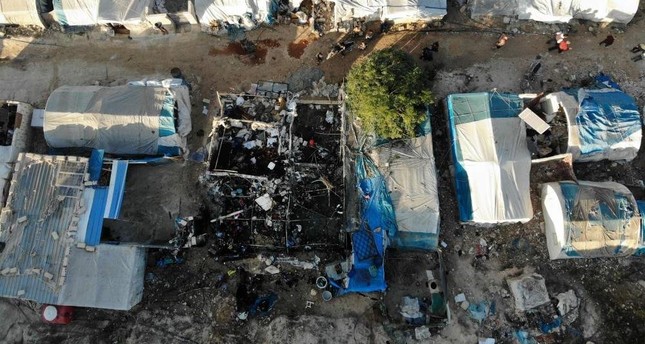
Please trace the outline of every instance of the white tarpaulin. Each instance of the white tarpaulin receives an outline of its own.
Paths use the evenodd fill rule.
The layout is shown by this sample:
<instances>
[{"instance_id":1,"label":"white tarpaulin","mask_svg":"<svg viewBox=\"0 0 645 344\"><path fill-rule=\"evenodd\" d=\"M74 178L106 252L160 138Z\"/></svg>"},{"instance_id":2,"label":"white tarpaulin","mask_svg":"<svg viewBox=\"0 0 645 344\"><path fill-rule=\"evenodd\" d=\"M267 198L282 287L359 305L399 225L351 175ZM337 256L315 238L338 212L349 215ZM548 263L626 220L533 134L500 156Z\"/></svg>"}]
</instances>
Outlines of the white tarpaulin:
<instances>
[{"instance_id":1,"label":"white tarpaulin","mask_svg":"<svg viewBox=\"0 0 645 344\"><path fill-rule=\"evenodd\" d=\"M195 11L199 22L201 26L207 28L211 26L213 22L221 23L226 22L238 24L240 20L248 20L249 17L260 22L265 22L270 21L271 11L272 11L271 0L195 0ZM249 29L253 27L254 23L247 23L242 25Z\"/></svg>"},{"instance_id":2,"label":"white tarpaulin","mask_svg":"<svg viewBox=\"0 0 645 344\"><path fill-rule=\"evenodd\" d=\"M639 0L515 0L469 0L468 4L472 17L493 16L508 16L550 23L567 22L573 19L581 19L599 22L612 22L627 23L631 21L638 9Z\"/></svg>"},{"instance_id":3,"label":"white tarpaulin","mask_svg":"<svg viewBox=\"0 0 645 344\"><path fill-rule=\"evenodd\" d=\"M56 19L60 24L70 26L92 26L92 25L113 23L122 24L139 24L145 21L146 14L151 0L54 0L54 12Z\"/></svg>"},{"instance_id":4,"label":"white tarpaulin","mask_svg":"<svg viewBox=\"0 0 645 344\"><path fill-rule=\"evenodd\" d=\"M639 246L640 240L640 225L641 219L636 202L630 191L623 185L613 182L580 182L564 181L544 184L541 191L542 205L545 223L545 233L550 259L607 257L614 256L624 256L633 254Z\"/></svg>"},{"instance_id":5,"label":"white tarpaulin","mask_svg":"<svg viewBox=\"0 0 645 344\"><path fill-rule=\"evenodd\" d=\"M126 245L116 245L102 244L95 247L95 251L91 252L73 247L70 251L69 264L66 268L66 279L59 296L57 304L71 306L121 310L128 310L141 301L143 293L144 276L146 256L145 249Z\"/></svg>"},{"instance_id":6,"label":"white tarpaulin","mask_svg":"<svg viewBox=\"0 0 645 344\"><path fill-rule=\"evenodd\" d=\"M187 86L170 86L164 87L159 83L153 83L154 86L144 86L132 85L112 87L86 86L64 86L55 90L50 96L46 105L43 129L48 145L55 148L78 147L104 149L106 153L120 154L169 155L180 155L185 148L185 138L191 130L190 103Z\"/></svg>"},{"instance_id":7,"label":"white tarpaulin","mask_svg":"<svg viewBox=\"0 0 645 344\"><path fill-rule=\"evenodd\" d=\"M341 0L335 0L334 15L335 13L335 22L347 21L353 18L365 18L368 20L392 20L396 22L411 22L425 20L440 19L447 14L446 5L446 0Z\"/></svg>"},{"instance_id":8,"label":"white tarpaulin","mask_svg":"<svg viewBox=\"0 0 645 344\"><path fill-rule=\"evenodd\" d=\"M36 0L0 0L0 24L4 25L7 24L28 25L43 26L36 4Z\"/></svg>"},{"instance_id":9,"label":"white tarpaulin","mask_svg":"<svg viewBox=\"0 0 645 344\"><path fill-rule=\"evenodd\" d=\"M437 186L437 178L433 153L432 136L427 135L394 143L389 143L372 150L371 157L385 178L386 183L395 213L398 230L396 236L391 239L394 247L411 247L425 249L432 249L436 247L439 233L439 202Z\"/></svg>"},{"instance_id":10,"label":"white tarpaulin","mask_svg":"<svg viewBox=\"0 0 645 344\"><path fill-rule=\"evenodd\" d=\"M531 164L531 156L526 143L526 125L518 116L523 108L523 102L517 95L494 93L450 94L446 101L448 109L454 167L454 175L461 222L489 223L528 222L533 215L529 189L529 180Z\"/></svg>"}]
</instances>

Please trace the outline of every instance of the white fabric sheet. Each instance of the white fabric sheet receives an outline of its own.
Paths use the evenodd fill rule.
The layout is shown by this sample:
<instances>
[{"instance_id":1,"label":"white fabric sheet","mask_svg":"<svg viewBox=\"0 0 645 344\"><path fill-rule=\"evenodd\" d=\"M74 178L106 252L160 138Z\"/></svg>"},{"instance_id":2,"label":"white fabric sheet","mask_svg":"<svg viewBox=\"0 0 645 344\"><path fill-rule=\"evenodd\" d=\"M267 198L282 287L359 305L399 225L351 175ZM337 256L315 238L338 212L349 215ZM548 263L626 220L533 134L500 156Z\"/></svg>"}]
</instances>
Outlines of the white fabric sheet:
<instances>
[{"instance_id":1,"label":"white fabric sheet","mask_svg":"<svg viewBox=\"0 0 645 344\"><path fill-rule=\"evenodd\" d=\"M531 156L526 144L526 131L524 122L519 117L486 119L457 125L456 130L463 161L462 163L468 175L472 205L472 222L480 223L528 222L532 217L533 213L530 198L529 181L531 162Z\"/></svg>"},{"instance_id":2,"label":"white fabric sheet","mask_svg":"<svg viewBox=\"0 0 645 344\"><path fill-rule=\"evenodd\" d=\"M439 202L437 186L437 179L431 134L421 137L405 140L403 145L399 144L392 146L388 144L373 150L371 157L385 177L395 211L398 229L404 232L437 233L439 226Z\"/></svg>"},{"instance_id":3,"label":"white fabric sheet","mask_svg":"<svg viewBox=\"0 0 645 344\"><path fill-rule=\"evenodd\" d=\"M35 0L0 0L0 24L32 25L42 27L43 25L39 15Z\"/></svg>"}]
</instances>

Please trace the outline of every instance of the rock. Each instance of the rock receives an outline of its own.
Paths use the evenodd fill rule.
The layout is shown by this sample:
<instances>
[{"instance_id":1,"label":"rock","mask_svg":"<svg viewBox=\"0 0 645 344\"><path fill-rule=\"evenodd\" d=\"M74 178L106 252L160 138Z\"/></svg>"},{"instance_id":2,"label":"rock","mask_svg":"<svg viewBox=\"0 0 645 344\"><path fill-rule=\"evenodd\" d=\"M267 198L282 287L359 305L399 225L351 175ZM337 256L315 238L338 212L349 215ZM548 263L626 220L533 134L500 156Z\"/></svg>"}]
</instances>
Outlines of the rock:
<instances>
[{"instance_id":1,"label":"rock","mask_svg":"<svg viewBox=\"0 0 645 344\"><path fill-rule=\"evenodd\" d=\"M509 24L511 22L511 18L509 17L505 17L507 16L503 17L503 23L505 24Z\"/></svg>"}]
</instances>

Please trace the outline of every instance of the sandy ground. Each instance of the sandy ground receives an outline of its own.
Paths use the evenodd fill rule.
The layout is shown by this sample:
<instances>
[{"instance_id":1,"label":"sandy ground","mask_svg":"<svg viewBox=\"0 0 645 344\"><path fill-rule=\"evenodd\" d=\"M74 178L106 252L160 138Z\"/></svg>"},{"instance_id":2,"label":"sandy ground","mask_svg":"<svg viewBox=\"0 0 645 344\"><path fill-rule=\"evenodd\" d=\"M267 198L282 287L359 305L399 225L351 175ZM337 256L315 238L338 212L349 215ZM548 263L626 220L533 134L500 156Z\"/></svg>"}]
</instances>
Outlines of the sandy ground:
<instances>
[{"instance_id":1,"label":"sandy ground","mask_svg":"<svg viewBox=\"0 0 645 344\"><path fill-rule=\"evenodd\" d=\"M616 42L607 49L597 44L610 31L593 24L573 25L577 32L570 35L574 50L561 54L547 52L547 41L556 27L516 24L522 28L502 49L493 49L498 33L508 27L478 27L452 12L449 20L469 24L445 27L429 32L397 32L375 38L365 51L353 51L344 57L338 56L317 66L315 55L326 52L341 35L333 33L317 39L295 25L260 29L247 34L261 48L257 58L239 57L228 40L194 32L180 35L158 36L132 40L106 37L99 33L83 35L46 34L39 38L15 37L0 40L0 99L16 99L43 107L51 90L63 85L119 85L131 80L168 77L171 67L180 67L195 87L192 97L195 107L190 145L194 151L206 143L206 135L195 134L200 128L209 133L208 118L201 114L201 98L215 99L215 91L239 91L260 80L282 81L303 67L320 67L328 81L341 82L351 65L371 51L394 46L418 56L422 48L437 40L441 47L433 62L422 64L434 72L433 90L438 100L452 92L496 90L520 92L521 77L537 54L543 54L542 80L552 79L544 88L568 86L585 77L601 71L612 75L641 105L645 105L645 62L632 63L629 48L644 41L645 23L640 14L624 33L615 34ZM271 316L247 322L235 321L235 276L222 285L216 277L232 269L230 265L214 264L203 248L188 252L187 264L160 269L150 263L143 302L128 313L81 309L72 325L57 328L40 323L33 304L0 300L0 343L208 343L393 343L412 342L410 330L394 330L390 318L384 318L378 309L382 296L351 295L325 303L309 295L315 273L294 271L301 282L288 291ZM469 301L496 301L498 311L479 325L457 306L452 305L452 323L442 330L433 330L428 343L476 343L478 337L495 337L500 342L511 342L509 335L517 322L504 278L527 267L545 276L551 297L572 288L582 300L580 320L550 342L585 343L586 339L601 343L633 343L642 340L645 302L643 262L632 258L549 262L540 225L542 217L536 200L534 219L526 225L479 229L458 224L448 167L448 147L444 120L439 117L433 122L441 204L442 240L449 244L445 251L449 285L448 299L459 293L465 293ZM136 167L130 170L123 214L137 226L137 240L166 240L173 229L170 216L195 214L199 206L196 179L204 165L188 162L156 167ZM599 181L611 178L633 185L644 178L645 160L643 152L632 162L624 164L586 164L575 167L578 178ZM498 247L488 260L476 259L469 251L482 238ZM317 300L313 308L304 310L305 300ZM254 262L246 262L246 268L253 270Z\"/></svg>"}]
</instances>

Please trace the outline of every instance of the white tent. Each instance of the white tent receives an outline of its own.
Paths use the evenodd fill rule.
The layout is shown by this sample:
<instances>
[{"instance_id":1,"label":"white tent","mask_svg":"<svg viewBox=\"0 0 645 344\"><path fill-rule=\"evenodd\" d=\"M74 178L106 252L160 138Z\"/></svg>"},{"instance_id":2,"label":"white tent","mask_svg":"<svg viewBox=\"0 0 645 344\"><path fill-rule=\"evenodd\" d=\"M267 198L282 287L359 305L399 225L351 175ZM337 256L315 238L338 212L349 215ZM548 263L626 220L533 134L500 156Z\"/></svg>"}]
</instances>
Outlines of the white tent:
<instances>
[{"instance_id":1,"label":"white tent","mask_svg":"<svg viewBox=\"0 0 645 344\"><path fill-rule=\"evenodd\" d=\"M89 26L112 23L125 25L130 24L139 24L144 22L151 0L56 0L54 3L54 14L56 19L61 25L72 26Z\"/></svg>"},{"instance_id":2,"label":"white tent","mask_svg":"<svg viewBox=\"0 0 645 344\"><path fill-rule=\"evenodd\" d=\"M36 5L36 0L0 0L0 25L14 24L17 25L32 25L42 27L43 25L38 9Z\"/></svg>"},{"instance_id":3,"label":"white tent","mask_svg":"<svg viewBox=\"0 0 645 344\"><path fill-rule=\"evenodd\" d=\"M436 249L439 232L439 203L434 155L433 154L432 136L429 132L424 136L386 144L373 149L371 156L384 177L396 215L397 233L391 240L394 247L409 247L423 249Z\"/></svg>"},{"instance_id":4,"label":"white tent","mask_svg":"<svg viewBox=\"0 0 645 344\"><path fill-rule=\"evenodd\" d=\"M581 182L564 181L544 184L541 191L542 205L544 215L546 239L549 253L551 259L606 257L613 256L625 256L635 253L640 244L641 228L641 218L636 201L630 191L623 185L613 182Z\"/></svg>"},{"instance_id":5,"label":"white tent","mask_svg":"<svg viewBox=\"0 0 645 344\"><path fill-rule=\"evenodd\" d=\"M446 0L366 0L362 1L356 0L334 0L334 12L335 22L347 21L356 18L364 18L367 20L391 20L400 23L439 19L443 18L447 13L447 7Z\"/></svg>"},{"instance_id":6,"label":"white tent","mask_svg":"<svg viewBox=\"0 0 645 344\"><path fill-rule=\"evenodd\" d=\"M526 222L533 217L529 188L529 180L531 165L531 156L526 143L526 125L518 116L523 109L523 102L516 94L486 93L452 94L447 97L446 101L451 139L451 145L454 167L454 177L459 209L460 221L484 224Z\"/></svg>"},{"instance_id":7,"label":"white tent","mask_svg":"<svg viewBox=\"0 0 645 344\"><path fill-rule=\"evenodd\" d=\"M610 22L627 23L631 21L638 9L639 0L525 0L468 0L468 6L473 18L488 16L506 16L551 23L563 23L568 22L572 19L581 19L599 22Z\"/></svg>"},{"instance_id":8,"label":"white tent","mask_svg":"<svg viewBox=\"0 0 645 344\"><path fill-rule=\"evenodd\" d=\"M46 104L43 130L48 146L55 148L78 147L104 149L106 153L119 154L165 155L181 155L185 150L185 138L192 129L190 116L191 106L187 87L180 85L181 80L171 79L162 82L142 82L132 85L110 87L88 86L64 86L57 89L51 94Z\"/></svg>"}]
</instances>

